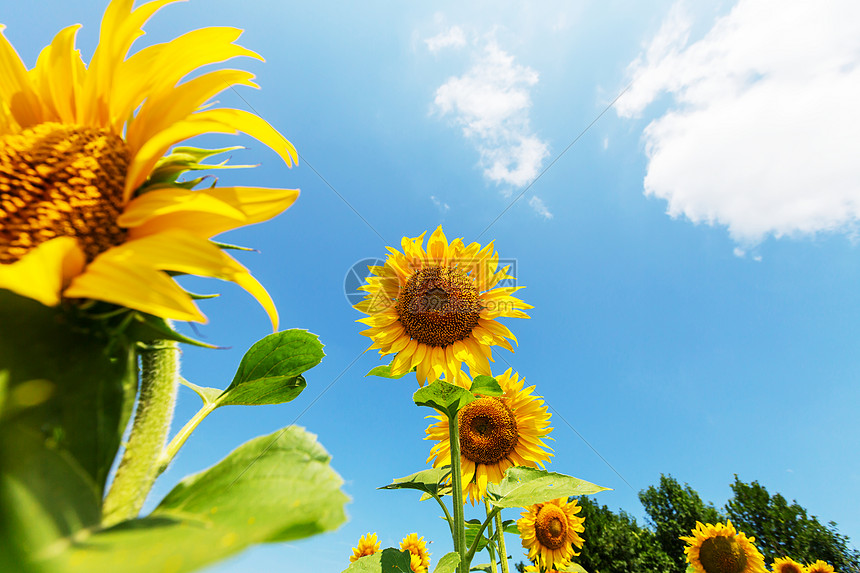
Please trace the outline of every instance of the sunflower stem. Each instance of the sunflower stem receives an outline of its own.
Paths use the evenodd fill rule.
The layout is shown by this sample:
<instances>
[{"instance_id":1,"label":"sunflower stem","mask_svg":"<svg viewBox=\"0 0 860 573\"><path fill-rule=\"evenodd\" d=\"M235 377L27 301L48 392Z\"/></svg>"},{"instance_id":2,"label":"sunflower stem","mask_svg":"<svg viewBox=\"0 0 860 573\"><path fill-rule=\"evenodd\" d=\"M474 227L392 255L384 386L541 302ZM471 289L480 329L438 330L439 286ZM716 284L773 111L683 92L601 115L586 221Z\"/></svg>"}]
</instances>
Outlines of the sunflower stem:
<instances>
[{"instance_id":1,"label":"sunflower stem","mask_svg":"<svg viewBox=\"0 0 860 573\"><path fill-rule=\"evenodd\" d=\"M179 350L176 342L161 340L151 342L138 350L141 360L140 390L137 407L130 435L114 480L104 501L102 524L108 526L137 516L158 474L158 461L163 452L171 422L178 388Z\"/></svg>"},{"instance_id":2,"label":"sunflower stem","mask_svg":"<svg viewBox=\"0 0 860 573\"><path fill-rule=\"evenodd\" d=\"M455 528L454 533L454 548L461 558L457 569L461 573L468 573L470 569L469 564L466 560L465 533L464 524L464 511L460 451L458 412L448 418L451 454L452 476L453 519Z\"/></svg>"},{"instance_id":3,"label":"sunflower stem","mask_svg":"<svg viewBox=\"0 0 860 573\"><path fill-rule=\"evenodd\" d=\"M501 516L501 512L500 511L495 514L496 528L502 573L509 573L508 558L504 538L504 529Z\"/></svg>"},{"instance_id":4,"label":"sunflower stem","mask_svg":"<svg viewBox=\"0 0 860 573\"><path fill-rule=\"evenodd\" d=\"M491 510L488 502L485 498L485 505L487 520L487 538L492 540L493 533L493 529L491 521ZM497 573L498 570L495 556L495 552L493 549L492 544L488 544L487 549L490 559L491 573Z\"/></svg>"}]
</instances>

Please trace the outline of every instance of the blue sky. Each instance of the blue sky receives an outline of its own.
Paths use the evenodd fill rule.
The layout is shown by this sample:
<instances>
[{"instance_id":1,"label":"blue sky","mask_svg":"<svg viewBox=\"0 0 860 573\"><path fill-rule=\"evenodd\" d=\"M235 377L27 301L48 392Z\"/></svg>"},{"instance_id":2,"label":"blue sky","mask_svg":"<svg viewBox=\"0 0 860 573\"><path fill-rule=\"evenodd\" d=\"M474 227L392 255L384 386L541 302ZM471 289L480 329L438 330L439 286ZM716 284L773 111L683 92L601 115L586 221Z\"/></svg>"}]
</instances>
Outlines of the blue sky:
<instances>
[{"instance_id":1,"label":"blue sky","mask_svg":"<svg viewBox=\"0 0 860 573\"><path fill-rule=\"evenodd\" d=\"M451 547L437 507L418 503L411 494L374 489L423 468L431 445L423 440L426 412L410 402L418 383L362 377L379 362L344 294L344 279L355 262L384 255L386 246L442 225L449 238L495 243L501 258L515 259L521 298L534 306L531 320L506 320L520 341L516 354L497 350L496 370L513 367L543 394L553 414L555 459L549 468L613 488L598 501L644 518L636 493L669 472L719 506L729 497L734 474L795 500L860 544L860 424L856 412L860 399L858 220L860 216L860 168L856 159L860 90L859 5L848 0L812 7L759 0L704 3L560 2L382 3L195 1L167 6L154 16L139 47L207 25L233 25L246 31L239 42L267 59L234 63L255 73L262 89L223 93L221 104L257 111L296 145L303 160L290 171L264 146L244 137L206 137L195 143L214 146L246 145L232 156L237 163L260 163L257 169L218 175L223 183L302 189L296 205L273 221L227 234L222 239L260 249L240 258L267 287L280 308L282 328L308 328L326 343L327 358L310 373L306 391L289 405L219 409L203 423L155 487L151 507L183 476L210 466L244 441L295 422L318 434L350 494L349 522L336 532L300 542L255 548L208 571L343 569L360 535L376 531L386 547L412 532L425 536L436 559ZM226 387L243 352L269 329L265 314L250 297L231 284L189 279L192 290L224 293L200 306L210 319L197 333L228 350L185 349L183 374L197 384ZM89 61L104 3L42 0L38 10L13 2L0 13L5 33L29 67L58 29L79 22L78 46ZM176 429L197 411L198 399L183 388L176 411ZM585 130L629 84L619 102ZM509 537L509 551L519 558L518 539Z\"/></svg>"}]
</instances>

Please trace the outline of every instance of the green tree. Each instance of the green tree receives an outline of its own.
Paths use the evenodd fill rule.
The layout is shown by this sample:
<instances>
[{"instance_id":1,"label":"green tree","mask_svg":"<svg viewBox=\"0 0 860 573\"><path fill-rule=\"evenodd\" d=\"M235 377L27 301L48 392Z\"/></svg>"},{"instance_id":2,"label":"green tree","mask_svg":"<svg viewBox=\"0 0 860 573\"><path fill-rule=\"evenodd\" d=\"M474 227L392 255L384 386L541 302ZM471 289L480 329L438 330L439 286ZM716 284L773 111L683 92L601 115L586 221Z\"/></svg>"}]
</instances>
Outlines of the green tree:
<instances>
[{"instance_id":1,"label":"green tree","mask_svg":"<svg viewBox=\"0 0 860 573\"><path fill-rule=\"evenodd\" d=\"M842 573L860 571L860 552L849 546L849 538L837 532L836 523L831 521L826 525L821 524L815 516L808 515L807 511L794 500L789 504L783 496L778 493L771 496L765 487L754 481L748 484L743 482L735 474L735 482L731 485L734 495L725 506L728 517L737 529L756 539L756 544L768 563L778 557L789 557L801 562L813 562L819 559L826 561Z\"/></svg>"},{"instance_id":2,"label":"green tree","mask_svg":"<svg viewBox=\"0 0 860 573\"><path fill-rule=\"evenodd\" d=\"M711 503L705 504L695 490L685 483L683 487L670 475L661 474L659 487L651 486L639 492L639 498L649 517L648 521L654 529L656 539L662 549L672 561L672 566L662 570L668 573L684 573L687 567L684 551L685 544L678 538L683 535L689 536L697 521L704 523L714 523L726 520Z\"/></svg>"},{"instance_id":3,"label":"green tree","mask_svg":"<svg viewBox=\"0 0 860 573\"><path fill-rule=\"evenodd\" d=\"M582 509L578 515L585 518L584 546L579 557L573 559L590 573L650 573L668 571L673 569L673 561L662 549L654 534L650 529L639 526L634 518L622 510L617 515L605 505L601 506L584 495L577 498Z\"/></svg>"}]
</instances>

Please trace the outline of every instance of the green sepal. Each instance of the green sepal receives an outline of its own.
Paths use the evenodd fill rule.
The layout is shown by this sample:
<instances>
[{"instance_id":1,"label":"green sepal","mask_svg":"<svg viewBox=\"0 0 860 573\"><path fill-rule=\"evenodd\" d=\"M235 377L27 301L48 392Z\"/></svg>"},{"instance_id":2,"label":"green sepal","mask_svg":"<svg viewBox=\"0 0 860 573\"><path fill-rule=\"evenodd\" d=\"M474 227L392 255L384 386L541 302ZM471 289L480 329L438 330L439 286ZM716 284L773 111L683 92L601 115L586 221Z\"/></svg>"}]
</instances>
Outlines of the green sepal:
<instances>
[{"instance_id":1,"label":"green sepal","mask_svg":"<svg viewBox=\"0 0 860 573\"><path fill-rule=\"evenodd\" d=\"M236 250L248 252L259 252L258 249L247 247L240 246L221 242L210 239L210 243L224 250Z\"/></svg>"},{"instance_id":2,"label":"green sepal","mask_svg":"<svg viewBox=\"0 0 860 573\"><path fill-rule=\"evenodd\" d=\"M454 418L459 410L476 399L471 392L460 387L440 380L436 380L427 386L421 388L413 394L413 400L416 405L431 407L445 413L449 419Z\"/></svg>"},{"instance_id":3,"label":"green sepal","mask_svg":"<svg viewBox=\"0 0 860 573\"><path fill-rule=\"evenodd\" d=\"M558 498L566 498L573 496L593 494L610 489L567 475L529 467L518 466L507 469L501 483L488 485L487 491L490 503L499 508L524 507Z\"/></svg>"},{"instance_id":4,"label":"green sepal","mask_svg":"<svg viewBox=\"0 0 860 573\"><path fill-rule=\"evenodd\" d=\"M390 379L399 379L403 377L412 372L415 372L416 368L413 368L405 373L397 375L391 374L390 364L375 367L368 372L365 377L373 376Z\"/></svg>"},{"instance_id":5,"label":"green sepal","mask_svg":"<svg viewBox=\"0 0 860 573\"><path fill-rule=\"evenodd\" d=\"M402 478L394 479L391 484L376 489L410 489L417 490L429 495L442 495L446 488L450 494L450 486L446 486L443 482L447 480L451 473L451 466L444 466L437 468L423 470Z\"/></svg>"},{"instance_id":6,"label":"green sepal","mask_svg":"<svg viewBox=\"0 0 860 573\"><path fill-rule=\"evenodd\" d=\"M289 402L299 395L306 385L305 379L301 374L319 364L324 356L323 346L316 335L302 329L292 329L266 336L251 347L243 357L232 382L218 399L218 405L250 405L277 404Z\"/></svg>"},{"instance_id":7,"label":"green sepal","mask_svg":"<svg viewBox=\"0 0 860 573\"><path fill-rule=\"evenodd\" d=\"M221 347L193 339L174 330L166 319L136 311L131 311L131 320L126 328L127 335L130 339L140 341L163 340L170 340L195 346L212 349L217 349Z\"/></svg>"},{"instance_id":8,"label":"green sepal","mask_svg":"<svg viewBox=\"0 0 860 573\"><path fill-rule=\"evenodd\" d=\"M410 562L411 556L410 551L404 551L394 548L387 548L374 554L359 558L341 573L412 573Z\"/></svg>"},{"instance_id":9,"label":"green sepal","mask_svg":"<svg viewBox=\"0 0 860 573\"><path fill-rule=\"evenodd\" d=\"M344 505L349 499L340 489L344 481L329 467L330 457L313 435L298 427L292 426L245 443L212 468L185 478L167 495L149 516L124 522L105 530L95 531L80 543L72 542L69 548L46 564L67 573L90 573L96 571L121 571L125 573L148 573L167 570L177 573L192 571L225 558L257 543L291 541L335 529L345 521Z\"/></svg>"},{"instance_id":10,"label":"green sepal","mask_svg":"<svg viewBox=\"0 0 860 573\"><path fill-rule=\"evenodd\" d=\"M500 396L504 393L500 385L496 379L490 376L482 375L478 375L473 379L470 391L474 394L479 394L485 396Z\"/></svg>"}]
</instances>

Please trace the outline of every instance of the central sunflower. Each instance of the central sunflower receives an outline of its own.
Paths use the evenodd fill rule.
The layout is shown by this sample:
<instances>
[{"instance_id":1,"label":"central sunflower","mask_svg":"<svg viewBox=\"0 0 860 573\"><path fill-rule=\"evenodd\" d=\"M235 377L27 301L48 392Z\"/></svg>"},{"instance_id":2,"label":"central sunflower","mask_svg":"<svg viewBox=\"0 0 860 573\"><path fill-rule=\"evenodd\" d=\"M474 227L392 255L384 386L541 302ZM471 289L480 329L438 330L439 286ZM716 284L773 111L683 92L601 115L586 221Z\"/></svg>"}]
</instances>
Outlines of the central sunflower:
<instances>
[{"instance_id":1,"label":"central sunflower","mask_svg":"<svg viewBox=\"0 0 860 573\"><path fill-rule=\"evenodd\" d=\"M460 440L461 468L464 498L468 497L473 504L484 497L488 483L499 483L507 469L514 466L542 467L552 456L544 441L552 429L549 425L551 415L541 399L533 394L534 386L523 389L525 380L509 370L496 378L503 391L500 397L480 397L463 407L458 414L458 428ZM432 460L434 468L451 464L451 453L448 420L444 415L428 417L438 420L426 429L426 439L439 441L432 447L427 462ZM464 375L456 379L465 379Z\"/></svg>"},{"instance_id":2,"label":"central sunflower","mask_svg":"<svg viewBox=\"0 0 860 573\"><path fill-rule=\"evenodd\" d=\"M269 295L248 271L209 239L218 233L271 218L292 205L299 193L295 190L236 187L191 190L201 179L179 183L178 176L189 170L224 167L199 163L216 152L178 147L165 157L169 148L189 138L206 133L248 133L276 151L290 166L298 157L292 145L260 117L241 110L208 108L206 102L217 93L237 85L256 87L249 72L228 69L214 70L183 81L198 68L240 56L261 57L234 43L242 32L235 28L217 27L194 30L171 41L150 46L128 56L132 43L143 34L142 26L160 7L178 0L155 0L133 9L133 0L112 0L102 20L100 40L89 65L84 64L74 42L79 25L64 28L42 52L30 71L0 32L0 210L0 287L53 307L65 299L89 299L111 303L164 318L205 322L192 297L174 282L171 275L192 274L230 280L247 290L262 304L276 328L278 314Z\"/></svg>"},{"instance_id":3,"label":"central sunflower","mask_svg":"<svg viewBox=\"0 0 860 573\"><path fill-rule=\"evenodd\" d=\"M516 523L520 532L523 547L528 550L528 558L536 563L541 569L564 568L573 556L578 555L572 547L582 548L584 541L578 534L584 532L584 518L575 515L581 510L576 500L568 503L566 497L532 505L527 509Z\"/></svg>"},{"instance_id":4,"label":"central sunflower","mask_svg":"<svg viewBox=\"0 0 860 573\"><path fill-rule=\"evenodd\" d=\"M743 532L738 534L729 520L725 525L720 523L715 525L698 523L692 532L693 536L679 538L688 543L685 549L686 558L696 573L766 573L763 556L754 545L754 538L747 538Z\"/></svg>"},{"instance_id":5,"label":"central sunflower","mask_svg":"<svg viewBox=\"0 0 860 573\"><path fill-rule=\"evenodd\" d=\"M508 328L495 320L501 317L529 318L522 309L533 308L511 294L523 287L496 287L501 280L513 278L507 274L507 267L498 269L498 255L494 252L492 243L484 247L476 243L466 246L460 238L449 243L440 226L430 235L426 250L423 246L424 234L415 238L404 237L401 244L403 252L390 248L385 265L368 267L372 274L362 288L368 295L354 308L371 316L358 320L371 327L361 333L372 339L371 349L379 349L380 355L396 354L390 368L392 376L402 375L416 367L419 385L443 376L452 383L464 362L473 374L491 375L492 346L499 346L514 351L507 339L517 340Z\"/></svg>"}]
</instances>

